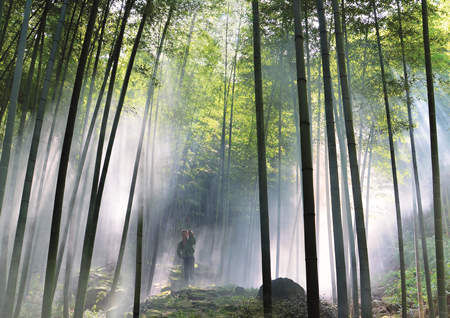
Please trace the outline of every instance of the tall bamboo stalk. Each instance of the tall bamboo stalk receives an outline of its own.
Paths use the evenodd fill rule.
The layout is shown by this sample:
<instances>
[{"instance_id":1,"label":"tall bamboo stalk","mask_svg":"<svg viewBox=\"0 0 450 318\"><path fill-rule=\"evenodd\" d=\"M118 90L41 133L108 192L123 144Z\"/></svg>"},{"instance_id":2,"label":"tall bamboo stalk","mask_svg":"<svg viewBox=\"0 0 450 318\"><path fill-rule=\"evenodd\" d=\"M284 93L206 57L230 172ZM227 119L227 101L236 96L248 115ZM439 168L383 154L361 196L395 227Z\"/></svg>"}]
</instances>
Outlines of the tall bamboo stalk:
<instances>
[{"instance_id":1,"label":"tall bamboo stalk","mask_svg":"<svg viewBox=\"0 0 450 318\"><path fill-rule=\"evenodd\" d=\"M278 145L277 164L278 168L277 193L277 223L276 258L276 269L275 278L279 278L280 256L280 246L281 224L281 141L282 137L281 133L282 121L281 90L281 84L280 87L280 98L278 108Z\"/></svg>"},{"instance_id":2,"label":"tall bamboo stalk","mask_svg":"<svg viewBox=\"0 0 450 318\"><path fill-rule=\"evenodd\" d=\"M109 56L105 70L103 82L98 94L96 105L94 109L90 125L89 126L78 164L76 174L72 188L72 193L70 197L68 208L68 213L64 227L62 231L62 236L57 255L57 265L55 275L57 281L58 279L64 256L68 237L74 213L76 212L75 204L78 192L82 174L84 169L86 158L89 148L92 135L98 115L106 86L107 81L109 77L113 61L114 60L112 52ZM96 59L99 57L101 46L99 42ZM103 30L106 22L107 14L103 18ZM109 4L108 2L104 10L108 12ZM90 90L88 97L88 107L90 103L89 97L92 93ZM85 132L85 127L83 126L82 136ZM93 73L92 81L96 80ZM99 38L103 39L103 33ZM73 266L70 262L68 266ZM95 71L95 64L94 69Z\"/></svg>"},{"instance_id":3,"label":"tall bamboo stalk","mask_svg":"<svg viewBox=\"0 0 450 318\"><path fill-rule=\"evenodd\" d=\"M331 278L332 298L334 304L337 304L337 296L336 277L336 273L334 264L335 260L334 261L333 240L332 236L333 230L331 218L330 196L329 174L325 172L325 176L326 198L326 212L327 216L328 236L329 253L330 273ZM328 166L328 156L325 152L325 167Z\"/></svg>"},{"instance_id":4,"label":"tall bamboo stalk","mask_svg":"<svg viewBox=\"0 0 450 318\"><path fill-rule=\"evenodd\" d=\"M388 127L389 143L391 164L393 181L396 212L397 230L398 239L399 257L400 266L401 286L402 318L407 318L406 287L405 264L404 258L403 239L403 234L401 214L399 193L397 175L395 154L391 119L389 102L385 77L384 62L381 45L377 12L375 4L375 0L372 0L372 7L374 16L378 50L382 84L387 123Z\"/></svg>"},{"instance_id":5,"label":"tall bamboo stalk","mask_svg":"<svg viewBox=\"0 0 450 318\"><path fill-rule=\"evenodd\" d=\"M32 0L27 0L25 4L23 19L21 27L20 36L17 51L17 56L13 79L11 92L9 100L9 108L2 148L0 163L0 214L1 216L6 186L12 139L14 131L14 126L19 92L22 76L24 58L25 52L27 33L29 23ZM11 2L9 6L13 6Z\"/></svg>"},{"instance_id":6,"label":"tall bamboo stalk","mask_svg":"<svg viewBox=\"0 0 450 318\"><path fill-rule=\"evenodd\" d=\"M239 49L240 40L241 22L242 17L240 15L237 34L236 39L235 52L233 60L232 75L232 79L231 84L232 88L231 91L230 112L230 116L228 130L229 130L228 139L227 160L225 177L226 175L226 188L225 193L226 197L225 219L226 225L224 236L224 242L222 245L222 258L224 255L224 249L228 248L228 251L233 251L229 248L229 240L230 238L229 229L231 221L230 212L230 186L231 180L230 169L231 171L232 140L234 107L235 93L236 76L237 62L237 56ZM222 278L224 278L224 271L221 267ZM230 264L231 258L230 256L226 258L230 261L226 262ZM230 266L227 266L226 270L230 270ZM223 268L224 261L220 263Z\"/></svg>"},{"instance_id":7,"label":"tall bamboo stalk","mask_svg":"<svg viewBox=\"0 0 450 318\"><path fill-rule=\"evenodd\" d=\"M366 200L365 209L366 213L365 218L365 226L367 235L368 237L369 231L369 226L368 228L369 222L369 212L370 204L369 206L370 200L370 189L371 173L371 169L373 152L372 147L369 150L368 169L367 179L366 194Z\"/></svg>"},{"instance_id":8,"label":"tall bamboo stalk","mask_svg":"<svg viewBox=\"0 0 450 318\"><path fill-rule=\"evenodd\" d=\"M320 184L320 148L321 130L320 126L321 122L321 113L320 92L319 88L319 95L317 109L317 115L316 124L317 128L316 135L317 140L316 141L316 177L315 175L316 182L315 187L317 195L316 198L316 222L317 244L319 247L320 243L319 239L320 237L320 213L319 215L320 207L320 191L321 193Z\"/></svg>"},{"instance_id":9,"label":"tall bamboo stalk","mask_svg":"<svg viewBox=\"0 0 450 318\"><path fill-rule=\"evenodd\" d=\"M20 119L14 148L13 161L11 169L12 169L11 182L9 186L13 191L10 198L11 202L14 202L17 194L21 188L16 188L18 181L20 182L18 176L21 153L23 146L23 137L27 115L31 108L32 94L30 93L25 97L25 101L22 106ZM35 70L36 62L40 49L41 36L44 32L46 23L46 17L51 3L47 1L43 12L39 22L39 27L35 37L32 51L30 64L25 85L25 92L31 92L32 83ZM10 216L10 221L5 223L2 238L1 249L4 255L7 255L6 251L8 251L10 235L10 229L15 229L14 218ZM3 298L6 287L5 286L7 279L7 257L2 257L0 260L0 298ZM34 116L29 116L33 118L30 121L34 122Z\"/></svg>"},{"instance_id":10,"label":"tall bamboo stalk","mask_svg":"<svg viewBox=\"0 0 450 318\"><path fill-rule=\"evenodd\" d=\"M263 298L264 310L265 316L271 316L272 310L272 298L270 258L269 218L268 207L267 180L264 123L263 95L262 84L261 55L261 42L258 0L252 0L253 40L254 79L255 85L255 102L256 114L257 136L258 162L259 199L260 207L260 229L262 261Z\"/></svg>"},{"instance_id":11,"label":"tall bamboo stalk","mask_svg":"<svg viewBox=\"0 0 450 318\"><path fill-rule=\"evenodd\" d=\"M415 185L412 181L412 188L413 198L412 202L413 208L413 222L414 228L413 233L414 243L415 259L416 277L417 299L419 307L419 318L424 318L424 306L422 289L421 270L420 262L419 247L419 238L418 240L419 231L417 221L417 208L415 192Z\"/></svg>"},{"instance_id":12,"label":"tall bamboo stalk","mask_svg":"<svg viewBox=\"0 0 450 318\"><path fill-rule=\"evenodd\" d=\"M140 302L141 288L142 266L142 247L143 241L142 243L143 232L144 212L143 214L144 206L144 198L142 192L140 201L140 205L138 209L138 214L136 238L136 245L135 268L135 282L134 295L133 314L133 318L138 318L140 314ZM155 262L155 260L152 261Z\"/></svg>"},{"instance_id":13,"label":"tall bamboo stalk","mask_svg":"<svg viewBox=\"0 0 450 318\"><path fill-rule=\"evenodd\" d=\"M316 3L319 19L320 37L320 47L322 59L322 66L324 89L327 136L328 152L328 158L332 204L333 226L335 254L336 269L338 306L338 317L349 317L345 263L344 250L344 245L341 218L340 197L336 147L335 132L333 109L333 101L332 84L330 66L330 60L325 17L324 12L323 0L317 0ZM312 317L319 317L317 315Z\"/></svg>"},{"instance_id":14,"label":"tall bamboo stalk","mask_svg":"<svg viewBox=\"0 0 450 318\"><path fill-rule=\"evenodd\" d=\"M98 195L98 185L100 172L100 168L103 155L103 146L105 138L107 122L114 88L119 57L127 21L129 17L134 0L127 0L126 3L118 37L114 45L113 54L113 62L108 91L104 108L104 112L101 125L95 164L93 181L90 199L88 215L83 243L82 255L78 283L77 293L74 312L74 317L79 318L83 317L85 298L90 270L97 227L99 214L99 209L96 208L97 202L102 200Z\"/></svg>"},{"instance_id":15,"label":"tall bamboo stalk","mask_svg":"<svg viewBox=\"0 0 450 318\"><path fill-rule=\"evenodd\" d=\"M346 58L340 11L341 9L337 0L332 0L332 4L334 16L337 58L343 105L343 114L344 112L348 152L352 184L352 189L355 213L355 224L358 243L358 250L360 274L361 302L361 313L362 317L372 317L372 302L367 242L365 230L362 198L358 162L358 158L354 133L352 111L350 88L346 64L345 65Z\"/></svg>"},{"instance_id":16,"label":"tall bamboo stalk","mask_svg":"<svg viewBox=\"0 0 450 318\"><path fill-rule=\"evenodd\" d=\"M427 86L428 107L429 113L430 137L431 158L432 166L433 194L434 223L435 231L436 270L437 278L437 288L439 312L439 318L447 318L447 297L445 271L445 258L443 244L443 239L441 201L440 178L438 142L434 93L433 75L431 59L430 41L429 37L428 22L428 15L427 0L422 0L422 15L423 37Z\"/></svg>"},{"instance_id":17,"label":"tall bamboo stalk","mask_svg":"<svg viewBox=\"0 0 450 318\"><path fill-rule=\"evenodd\" d=\"M78 102L79 98L91 39L97 14L99 4L100 0L93 0L91 7L88 24L86 30L77 69L69 110L59 165L56 189L53 213L52 216L51 233L49 245L43 301L41 316L43 318L51 318L51 311L53 296L53 287L55 283L56 255L59 237L59 232L66 179L69 158L76 117Z\"/></svg>"},{"instance_id":18,"label":"tall bamboo stalk","mask_svg":"<svg viewBox=\"0 0 450 318\"><path fill-rule=\"evenodd\" d=\"M318 317L320 313L320 308L318 276L316 238L315 211L312 155L311 136L309 108L308 106L304 54L304 47L303 43L304 37L301 21L303 10L299 0L294 0L293 4L295 43L297 79L297 86L299 107L300 125L301 151L303 195L304 229L307 289L308 317Z\"/></svg>"},{"instance_id":19,"label":"tall bamboo stalk","mask_svg":"<svg viewBox=\"0 0 450 318\"><path fill-rule=\"evenodd\" d=\"M408 113L409 132L412 162L415 189L415 196L417 201L418 217L420 232L422 247L422 252L424 265L426 286L428 301L428 305L430 316L434 318L434 308L432 291L431 286L430 271L429 267L427 247L424 226L422 201L418 171L413 125L412 112L412 101L410 93L410 88L409 84L405 53L405 48L401 15L400 0L396 0L397 8L399 32L402 56L403 76L403 83L406 97L406 101Z\"/></svg>"},{"instance_id":20,"label":"tall bamboo stalk","mask_svg":"<svg viewBox=\"0 0 450 318\"><path fill-rule=\"evenodd\" d=\"M225 175L225 155L226 133L226 120L228 103L228 91L227 86L228 79L227 75L228 67L228 39L229 17L230 4L227 0L227 10L225 32L225 51L224 64L223 87L223 108L222 123L221 136L219 165L218 182L218 200L216 210L216 217L215 226L216 230L218 230L220 219L222 219L222 235L224 228L225 224L224 219L224 209ZM212 237L211 252L214 248L216 243L214 242L217 240L216 235L218 231L213 231Z\"/></svg>"},{"instance_id":21,"label":"tall bamboo stalk","mask_svg":"<svg viewBox=\"0 0 450 318\"><path fill-rule=\"evenodd\" d=\"M157 51L153 73L150 79L146 102L145 104L144 115L142 119L140 134L135 160L128 201L124 225L122 231L122 235L118 258L114 274L109 298L112 298L117 287L121 269L127 236L130 218L132 209L134 192L137 180L139 165L141 157L143 141L144 139L147 122L150 130L150 122L148 122L150 112L150 103L153 97L154 93L155 84L159 61L163 46L166 32L167 32L168 24L166 19L166 24L163 32L160 41ZM141 21L145 21L147 19L148 9L147 9ZM152 1L148 1L147 5L150 9ZM142 29L144 25L142 22Z\"/></svg>"},{"instance_id":22,"label":"tall bamboo stalk","mask_svg":"<svg viewBox=\"0 0 450 318\"><path fill-rule=\"evenodd\" d=\"M56 56L56 52L59 46L68 0L65 0L61 10L55 35L54 36L50 55L46 70L43 89L36 115L31 145L28 160L20 207L14 243L13 253L11 260L10 271L8 277L8 284L3 312L5 317L9 317L13 314L14 298L16 291L17 279L21 257L29 206L35 165L38 151L41 132L47 99Z\"/></svg>"},{"instance_id":23,"label":"tall bamboo stalk","mask_svg":"<svg viewBox=\"0 0 450 318\"><path fill-rule=\"evenodd\" d=\"M338 91L338 109L334 103L334 111L336 118L336 124L340 154L341 170L341 188L343 189L342 208L345 213L344 224L346 232L344 232L348 243L346 247L346 258L350 264L348 268L350 273L349 276L349 281L351 281L351 289L350 289L352 296L352 313L355 317L359 315L359 295L357 275L357 264L356 255L355 238L351 212L351 207L348 174L348 159L345 144L345 136L343 124L342 95L338 85L337 89ZM340 84L340 80L338 78L338 84Z\"/></svg>"}]
</instances>

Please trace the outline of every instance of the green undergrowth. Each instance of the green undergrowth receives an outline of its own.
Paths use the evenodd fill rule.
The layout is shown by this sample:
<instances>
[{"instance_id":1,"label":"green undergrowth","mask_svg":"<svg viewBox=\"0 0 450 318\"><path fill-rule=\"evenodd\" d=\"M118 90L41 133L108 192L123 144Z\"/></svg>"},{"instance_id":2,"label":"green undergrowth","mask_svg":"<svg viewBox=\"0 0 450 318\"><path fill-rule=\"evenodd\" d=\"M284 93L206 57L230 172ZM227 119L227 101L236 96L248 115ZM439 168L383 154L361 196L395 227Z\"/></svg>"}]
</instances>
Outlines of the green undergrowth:
<instances>
[{"instance_id":1,"label":"green undergrowth","mask_svg":"<svg viewBox=\"0 0 450 318\"><path fill-rule=\"evenodd\" d=\"M227 286L205 285L201 287L195 286L185 286L181 278L181 272L179 267L175 266L170 269L169 286L163 287L158 285L159 294L141 300L141 317L145 318L154 317L190 317L264 317L262 301L257 297L258 289L247 289L231 285ZM119 286L116 305L111 308L105 308L105 297L110 288L112 276L110 269L102 267L93 269L90 274L89 287L87 292L85 318L115 318L132 317L132 298L130 292L125 291ZM306 317L306 299L300 297L288 300L274 300L273 307L273 317ZM27 305L23 308L21 317L36 317L39 313L42 294L39 292L27 297ZM324 300L321 305L321 317L335 317L336 309ZM55 298L53 312L53 317L62 317L62 296L60 292ZM73 312L75 290L71 289L72 294L70 316ZM201 266L197 269L200 273ZM58 286L60 291L63 286ZM30 304L31 297L34 301Z\"/></svg>"},{"instance_id":2,"label":"green undergrowth","mask_svg":"<svg viewBox=\"0 0 450 318\"><path fill-rule=\"evenodd\" d=\"M197 288L193 287L152 297L148 299L141 305L142 317L202 317L264 317L262 301L257 298L257 290L231 286L219 287ZM274 301L274 308L273 306L274 317L303 317L306 313L306 305L303 300L297 299ZM323 317L334 317L334 308L323 301L322 306Z\"/></svg>"},{"instance_id":3,"label":"green undergrowth","mask_svg":"<svg viewBox=\"0 0 450 318\"><path fill-rule=\"evenodd\" d=\"M405 242L405 259L407 266L405 272L406 284L407 306L412 310L418 310L417 283L417 279L415 263L415 252L413 242L414 241L410 240ZM399 309L401 305L401 290L400 269L387 272L381 280L381 285L383 286L384 292L381 299L386 302L398 306ZM435 248L434 247L434 237L426 237L429 261L431 285L433 293L433 300L436 306L437 297L436 293L437 287ZM422 251L420 249L420 258L421 266L420 270L421 284L421 288L424 302L426 307L427 302L426 283L425 284L424 270L421 255ZM450 259L445 259L446 272L447 294L450 294ZM450 244L446 243L444 246L445 255L450 255Z\"/></svg>"}]
</instances>

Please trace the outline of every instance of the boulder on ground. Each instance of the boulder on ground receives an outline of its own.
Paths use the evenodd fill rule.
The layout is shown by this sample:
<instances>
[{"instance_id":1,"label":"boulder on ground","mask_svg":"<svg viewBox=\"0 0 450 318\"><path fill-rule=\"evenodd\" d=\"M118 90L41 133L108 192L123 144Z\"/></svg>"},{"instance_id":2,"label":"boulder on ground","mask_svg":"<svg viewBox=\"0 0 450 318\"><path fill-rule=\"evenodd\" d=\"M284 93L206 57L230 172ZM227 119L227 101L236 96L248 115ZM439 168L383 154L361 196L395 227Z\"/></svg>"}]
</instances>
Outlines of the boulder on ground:
<instances>
[{"instance_id":1,"label":"boulder on ground","mask_svg":"<svg viewBox=\"0 0 450 318\"><path fill-rule=\"evenodd\" d=\"M305 299L305 290L298 284L292 280L288 278L278 278L272 281L272 299L291 299L295 298L296 299L300 298L301 299ZM258 292L258 297L262 299L263 292L262 285Z\"/></svg>"},{"instance_id":2,"label":"boulder on ground","mask_svg":"<svg viewBox=\"0 0 450 318\"><path fill-rule=\"evenodd\" d=\"M238 286L234 288L234 293L239 296L245 295L245 289L242 287Z\"/></svg>"}]
</instances>

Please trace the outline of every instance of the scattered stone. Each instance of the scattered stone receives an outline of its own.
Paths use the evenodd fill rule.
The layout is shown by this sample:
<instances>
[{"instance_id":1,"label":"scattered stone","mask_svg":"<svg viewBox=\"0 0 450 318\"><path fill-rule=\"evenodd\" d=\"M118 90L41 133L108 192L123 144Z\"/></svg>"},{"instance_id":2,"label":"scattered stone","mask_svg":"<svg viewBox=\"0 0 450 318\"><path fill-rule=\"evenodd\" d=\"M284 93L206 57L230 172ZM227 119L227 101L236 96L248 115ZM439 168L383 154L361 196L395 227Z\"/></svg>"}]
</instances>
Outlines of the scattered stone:
<instances>
[{"instance_id":1,"label":"scattered stone","mask_svg":"<svg viewBox=\"0 0 450 318\"><path fill-rule=\"evenodd\" d=\"M92 309L95 305L95 309L103 309L106 304L105 300L108 289L105 287L99 287L95 288L89 288L86 294L85 307L87 309Z\"/></svg>"},{"instance_id":2,"label":"scattered stone","mask_svg":"<svg viewBox=\"0 0 450 318\"><path fill-rule=\"evenodd\" d=\"M234 292L236 295L241 296L245 294L245 289L242 287L237 286L236 288L235 286Z\"/></svg>"},{"instance_id":3,"label":"scattered stone","mask_svg":"<svg viewBox=\"0 0 450 318\"><path fill-rule=\"evenodd\" d=\"M292 280L288 278L278 278L272 281L272 299L289 299L300 298L304 303L305 299L305 290L298 284ZM263 287L261 286L258 292L258 297L262 300L263 291Z\"/></svg>"},{"instance_id":4,"label":"scattered stone","mask_svg":"<svg viewBox=\"0 0 450 318\"><path fill-rule=\"evenodd\" d=\"M395 304L387 303L381 300L374 299L372 303L373 312L375 316L389 316L398 313L400 310L400 306Z\"/></svg>"}]
</instances>

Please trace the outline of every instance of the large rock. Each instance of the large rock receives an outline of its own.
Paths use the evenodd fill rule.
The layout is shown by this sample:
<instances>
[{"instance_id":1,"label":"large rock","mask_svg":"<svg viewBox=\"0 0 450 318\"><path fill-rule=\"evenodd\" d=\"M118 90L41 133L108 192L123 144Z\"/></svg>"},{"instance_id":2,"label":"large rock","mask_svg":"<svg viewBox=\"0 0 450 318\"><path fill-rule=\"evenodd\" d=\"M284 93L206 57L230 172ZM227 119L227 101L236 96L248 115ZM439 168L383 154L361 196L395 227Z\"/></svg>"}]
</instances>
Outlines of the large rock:
<instances>
[{"instance_id":1,"label":"large rock","mask_svg":"<svg viewBox=\"0 0 450 318\"><path fill-rule=\"evenodd\" d=\"M278 278L272 281L272 299L300 299L305 300L305 290L298 284L292 280L288 278ZM263 290L261 285L258 292L258 297L262 299Z\"/></svg>"}]
</instances>

